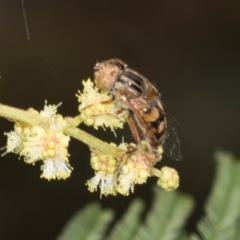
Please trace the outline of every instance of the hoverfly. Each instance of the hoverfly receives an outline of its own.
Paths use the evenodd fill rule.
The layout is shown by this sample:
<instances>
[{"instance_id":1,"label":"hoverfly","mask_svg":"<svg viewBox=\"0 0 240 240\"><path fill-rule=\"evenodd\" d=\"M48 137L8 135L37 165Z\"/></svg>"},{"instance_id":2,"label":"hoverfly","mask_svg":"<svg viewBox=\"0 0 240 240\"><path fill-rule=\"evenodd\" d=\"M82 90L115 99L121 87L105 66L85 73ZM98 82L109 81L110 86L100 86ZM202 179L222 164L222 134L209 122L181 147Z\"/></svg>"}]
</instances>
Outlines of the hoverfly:
<instances>
[{"instance_id":1,"label":"hoverfly","mask_svg":"<svg viewBox=\"0 0 240 240\"><path fill-rule=\"evenodd\" d=\"M94 81L99 88L104 91L109 91L112 95L114 100L119 107L127 110L129 114L128 121L132 134L138 145L141 144L141 140L145 140L147 142L149 150L155 154L158 158L157 148L161 145L163 145L164 153L168 155L171 159L181 160L182 156L180 151L179 142L175 129L168 127L166 116L166 109L161 100L161 95L155 87L151 84L149 80L137 72L129 68L125 62L119 59L114 58L100 63L98 62L94 67L95 72L94 75Z\"/></svg>"}]
</instances>

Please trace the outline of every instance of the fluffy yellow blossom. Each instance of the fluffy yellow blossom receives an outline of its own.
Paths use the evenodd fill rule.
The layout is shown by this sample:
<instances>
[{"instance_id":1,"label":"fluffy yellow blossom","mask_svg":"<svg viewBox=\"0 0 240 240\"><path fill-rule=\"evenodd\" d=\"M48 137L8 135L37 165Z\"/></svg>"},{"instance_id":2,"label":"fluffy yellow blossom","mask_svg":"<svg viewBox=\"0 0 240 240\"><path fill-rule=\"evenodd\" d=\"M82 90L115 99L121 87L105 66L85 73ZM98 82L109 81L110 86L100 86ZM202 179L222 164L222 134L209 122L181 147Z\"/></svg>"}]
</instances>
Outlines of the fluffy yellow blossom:
<instances>
[{"instance_id":1,"label":"fluffy yellow blossom","mask_svg":"<svg viewBox=\"0 0 240 240\"><path fill-rule=\"evenodd\" d=\"M91 160L90 158L91 165L95 172L95 176L91 179L87 181L86 185L87 185L90 192L93 192L97 190L98 186L99 186L101 194L101 196L103 195L107 196L108 195L116 195L117 181L116 174L121 162L113 157L96 149L91 149ZM118 147L123 150L127 151L127 146L125 143L121 143ZM109 144L115 146L117 145L113 143L112 143Z\"/></svg>"},{"instance_id":2,"label":"fluffy yellow blossom","mask_svg":"<svg viewBox=\"0 0 240 240\"><path fill-rule=\"evenodd\" d=\"M141 184L146 183L147 179L152 175L152 169L154 165L156 162L155 155L149 152L146 146L146 142L142 142L141 148L136 149L134 152L127 155L126 154L126 158L125 162L122 167L118 180L117 191L121 194L128 196L130 192L134 192L134 186L137 184Z\"/></svg>"},{"instance_id":3,"label":"fluffy yellow blossom","mask_svg":"<svg viewBox=\"0 0 240 240\"><path fill-rule=\"evenodd\" d=\"M73 169L69 164L68 162L60 160L56 158L50 158L44 161L43 162L43 166L42 164L41 169L43 172L41 176L41 178L45 178L49 180L54 179L65 179L69 177L70 176Z\"/></svg>"},{"instance_id":4,"label":"fluffy yellow blossom","mask_svg":"<svg viewBox=\"0 0 240 240\"><path fill-rule=\"evenodd\" d=\"M35 164L35 162L42 160L44 165L40 168L44 171L41 177L48 179L64 179L70 176L72 169L68 162L69 153L67 149L69 145L70 137L64 134L63 131L68 124L65 120L61 115L57 114L57 106L53 105L45 105L44 109L39 114L36 110L30 109L29 111L33 112L40 115L46 119L46 121L42 122L37 125L33 126L21 123L15 123L14 130L8 133L4 133L7 135L7 152L11 152L16 153L23 157L25 162L31 164Z\"/></svg>"},{"instance_id":5,"label":"fluffy yellow blossom","mask_svg":"<svg viewBox=\"0 0 240 240\"><path fill-rule=\"evenodd\" d=\"M111 173L108 173L104 171L97 171L92 179L88 180L86 184L87 185L90 192L92 192L97 191L98 185L100 189L100 197L103 195L107 196L108 195L116 195L116 189L115 191L116 185L116 181L115 174Z\"/></svg>"},{"instance_id":6,"label":"fluffy yellow blossom","mask_svg":"<svg viewBox=\"0 0 240 240\"><path fill-rule=\"evenodd\" d=\"M116 128L123 128L123 124L127 121L127 113L125 110L118 108L113 100L112 102L112 96L108 93L100 92L99 90L89 78L87 81L83 81L84 88L82 93L80 90L76 96L77 96L80 103L79 108L80 114L80 118L87 126L93 126L96 130L99 127L107 128L108 126L112 130Z\"/></svg>"}]
</instances>

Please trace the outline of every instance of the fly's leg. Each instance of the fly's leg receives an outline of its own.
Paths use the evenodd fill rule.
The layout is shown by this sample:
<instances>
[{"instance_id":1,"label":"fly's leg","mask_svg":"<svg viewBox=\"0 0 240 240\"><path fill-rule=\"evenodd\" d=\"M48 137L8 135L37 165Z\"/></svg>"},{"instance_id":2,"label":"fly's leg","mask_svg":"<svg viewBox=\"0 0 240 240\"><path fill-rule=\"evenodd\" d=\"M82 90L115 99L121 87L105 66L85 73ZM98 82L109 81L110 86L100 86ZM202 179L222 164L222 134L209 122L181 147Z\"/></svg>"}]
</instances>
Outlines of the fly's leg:
<instances>
[{"instance_id":1,"label":"fly's leg","mask_svg":"<svg viewBox=\"0 0 240 240\"><path fill-rule=\"evenodd\" d=\"M131 130L132 134L134 138L137 143L137 145L140 145L141 141L140 131L139 130L133 117L130 115L128 119L128 123Z\"/></svg>"},{"instance_id":2,"label":"fly's leg","mask_svg":"<svg viewBox=\"0 0 240 240\"><path fill-rule=\"evenodd\" d=\"M95 117L106 115L113 116L118 116L123 113L124 109L122 108L118 108L115 112L111 113L107 113L92 115ZM102 104L104 105L111 104L115 101L113 99L109 99L109 100L99 102L98 104ZM84 107L82 110L82 111L94 105L95 104L89 104L89 105Z\"/></svg>"},{"instance_id":3,"label":"fly's leg","mask_svg":"<svg viewBox=\"0 0 240 240\"><path fill-rule=\"evenodd\" d=\"M138 147L137 147L134 145L130 145L132 144L128 145L128 150L124 156L119 167L118 168L116 174L116 179L118 179L122 170L123 167L126 163L128 159L131 155L133 153L138 150L140 146Z\"/></svg>"},{"instance_id":4,"label":"fly's leg","mask_svg":"<svg viewBox=\"0 0 240 240\"><path fill-rule=\"evenodd\" d=\"M99 102L99 104L111 104L114 100L113 99L109 99L109 100ZM88 108L89 107L93 106L95 104L90 104L81 109L82 110L84 110Z\"/></svg>"},{"instance_id":5,"label":"fly's leg","mask_svg":"<svg viewBox=\"0 0 240 240\"><path fill-rule=\"evenodd\" d=\"M128 146L128 150L123 158L121 163L118 169L116 175L117 180L122 170L122 168L126 162L130 154L131 154L137 150L138 150L141 145L141 137L139 129L131 113L132 112L129 112L128 123L131 130L132 134L134 138L137 143L137 147L130 145Z\"/></svg>"}]
</instances>

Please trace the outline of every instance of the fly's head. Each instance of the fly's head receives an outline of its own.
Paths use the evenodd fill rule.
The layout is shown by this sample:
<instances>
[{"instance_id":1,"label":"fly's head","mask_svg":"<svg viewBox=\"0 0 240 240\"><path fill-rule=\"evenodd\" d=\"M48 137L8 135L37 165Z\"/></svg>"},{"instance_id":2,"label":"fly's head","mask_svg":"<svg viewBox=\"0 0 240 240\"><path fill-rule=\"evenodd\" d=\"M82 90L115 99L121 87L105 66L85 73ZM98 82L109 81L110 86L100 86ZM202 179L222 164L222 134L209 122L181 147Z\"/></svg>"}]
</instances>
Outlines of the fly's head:
<instances>
[{"instance_id":1,"label":"fly's head","mask_svg":"<svg viewBox=\"0 0 240 240\"><path fill-rule=\"evenodd\" d=\"M94 73L94 81L98 88L99 88L104 91L108 91L112 89L122 71L127 68L127 67L126 63L119 59L112 59L105 61L96 63L94 67L95 72Z\"/></svg>"}]
</instances>

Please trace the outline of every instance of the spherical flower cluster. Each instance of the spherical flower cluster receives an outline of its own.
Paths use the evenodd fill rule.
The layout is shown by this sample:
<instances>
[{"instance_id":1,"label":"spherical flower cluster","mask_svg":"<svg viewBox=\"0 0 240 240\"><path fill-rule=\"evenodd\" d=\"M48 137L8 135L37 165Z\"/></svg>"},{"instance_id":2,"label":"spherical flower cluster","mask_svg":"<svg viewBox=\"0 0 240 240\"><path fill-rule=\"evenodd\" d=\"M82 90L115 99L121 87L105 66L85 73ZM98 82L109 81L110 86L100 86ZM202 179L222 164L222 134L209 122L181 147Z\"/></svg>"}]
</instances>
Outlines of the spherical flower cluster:
<instances>
[{"instance_id":1,"label":"spherical flower cluster","mask_svg":"<svg viewBox=\"0 0 240 240\"><path fill-rule=\"evenodd\" d=\"M111 156L100 151L95 149L91 149L91 165L92 167L95 171L95 176L91 179L87 181L86 185L87 185L90 192L93 192L97 190L98 186L99 186L101 192L101 196L103 195L107 196L108 195L116 195L117 193L116 189L117 183L116 173L120 165L120 161ZM121 150L127 151L127 145L123 143L118 146ZM112 143L110 143L111 145L116 146L116 144Z\"/></svg>"},{"instance_id":2,"label":"spherical flower cluster","mask_svg":"<svg viewBox=\"0 0 240 240\"><path fill-rule=\"evenodd\" d=\"M45 105L44 109L39 113L32 109L28 110L33 113L38 114L46 119L37 125L33 126L19 122L15 123L14 130L8 133L4 133L7 135L7 152L12 152L18 154L23 157L25 162L30 164L34 164L38 161L43 160L43 165L41 168L43 172L41 177L48 179L64 179L70 176L72 169L68 162L68 158L69 156L67 148L68 148L70 137L65 135L63 132L63 130L68 124L66 120L60 115L55 113L57 108L55 105Z\"/></svg>"},{"instance_id":3,"label":"spherical flower cluster","mask_svg":"<svg viewBox=\"0 0 240 240\"><path fill-rule=\"evenodd\" d=\"M179 177L178 173L175 169L168 167L164 166L161 170L160 176L158 182L157 181L158 186L162 187L165 191L171 191L179 187Z\"/></svg>"},{"instance_id":4,"label":"spherical flower cluster","mask_svg":"<svg viewBox=\"0 0 240 240\"><path fill-rule=\"evenodd\" d=\"M119 179L117 189L118 192L122 194L128 196L130 191L133 192L134 190L134 186L137 184L141 184L146 183L147 179L147 178L151 176L152 162L150 158L145 154L142 153L144 152L136 152L131 155L126 161L126 162L122 167L121 174L119 175Z\"/></svg>"},{"instance_id":5,"label":"spherical flower cluster","mask_svg":"<svg viewBox=\"0 0 240 240\"><path fill-rule=\"evenodd\" d=\"M92 168L96 171L102 171L111 174L116 172L117 168L119 165L119 161L112 156L111 155L107 155L100 151L96 149L91 152L91 157L90 161ZM116 144L110 143L111 145L115 145Z\"/></svg>"},{"instance_id":6,"label":"spherical flower cluster","mask_svg":"<svg viewBox=\"0 0 240 240\"><path fill-rule=\"evenodd\" d=\"M156 158L156 155L149 151L146 141L142 141L141 146L142 147L136 148L136 146L135 146L135 150L127 156L126 155L126 160L123 159L123 165L118 180L117 190L120 194L128 196L130 192L134 192L134 186L137 184L141 184L146 183L148 177L152 176L152 169L156 162L160 161L161 157L162 157L160 154L158 158ZM135 145L131 143L131 148Z\"/></svg>"},{"instance_id":7,"label":"spherical flower cluster","mask_svg":"<svg viewBox=\"0 0 240 240\"><path fill-rule=\"evenodd\" d=\"M123 124L127 121L127 112L124 110L117 107L115 103L112 99L112 96L108 93L100 92L99 90L89 78L87 81L83 81L84 88L82 93L80 90L76 96L77 96L80 103L79 108L80 114L80 118L87 126L93 126L96 130L99 127L110 127L112 131L116 128L123 128Z\"/></svg>"}]
</instances>

